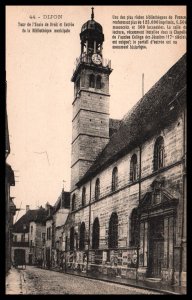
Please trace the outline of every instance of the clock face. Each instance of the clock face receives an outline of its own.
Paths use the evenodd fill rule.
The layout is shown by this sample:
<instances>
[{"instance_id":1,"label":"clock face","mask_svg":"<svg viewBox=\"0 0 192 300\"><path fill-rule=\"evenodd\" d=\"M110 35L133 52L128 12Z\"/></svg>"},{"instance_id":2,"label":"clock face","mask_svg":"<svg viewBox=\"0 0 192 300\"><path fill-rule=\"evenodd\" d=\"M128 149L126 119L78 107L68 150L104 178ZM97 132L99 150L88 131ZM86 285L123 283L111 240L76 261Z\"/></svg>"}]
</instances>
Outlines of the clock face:
<instances>
[{"instance_id":1,"label":"clock face","mask_svg":"<svg viewBox=\"0 0 192 300\"><path fill-rule=\"evenodd\" d=\"M101 56L98 54L94 54L93 53L92 58L93 63L97 64L97 65L101 64L102 60Z\"/></svg>"}]
</instances>

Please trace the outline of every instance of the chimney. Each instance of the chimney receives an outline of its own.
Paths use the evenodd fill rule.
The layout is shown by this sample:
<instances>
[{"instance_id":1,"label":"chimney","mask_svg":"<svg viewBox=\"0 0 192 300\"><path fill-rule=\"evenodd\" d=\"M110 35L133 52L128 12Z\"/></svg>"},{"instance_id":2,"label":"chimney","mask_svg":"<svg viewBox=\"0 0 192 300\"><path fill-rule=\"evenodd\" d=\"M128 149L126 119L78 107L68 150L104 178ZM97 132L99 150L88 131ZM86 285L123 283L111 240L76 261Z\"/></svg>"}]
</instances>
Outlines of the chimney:
<instances>
[{"instance_id":1,"label":"chimney","mask_svg":"<svg viewBox=\"0 0 192 300\"><path fill-rule=\"evenodd\" d=\"M26 205L26 213L29 211L30 207L29 205Z\"/></svg>"}]
</instances>

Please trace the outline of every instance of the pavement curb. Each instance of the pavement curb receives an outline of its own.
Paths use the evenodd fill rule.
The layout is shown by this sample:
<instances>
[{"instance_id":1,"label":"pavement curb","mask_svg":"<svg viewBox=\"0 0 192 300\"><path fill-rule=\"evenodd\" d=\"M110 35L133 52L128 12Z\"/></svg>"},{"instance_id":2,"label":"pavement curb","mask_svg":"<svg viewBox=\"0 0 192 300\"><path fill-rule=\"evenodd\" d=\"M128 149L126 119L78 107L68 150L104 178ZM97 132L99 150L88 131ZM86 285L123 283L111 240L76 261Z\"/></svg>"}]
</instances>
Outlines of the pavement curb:
<instances>
[{"instance_id":1,"label":"pavement curb","mask_svg":"<svg viewBox=\"0 0 192 300\"><path fill-rule=\"evenodd\" d=\"M90 276L86 276L79 274L74 274L66 272L63 274L67 274L73 276L75 275L76 276L87 278L95 280L102 281L110 283L113 283L125 286L127 286L140 289L147 290L148 290L161 293L171 295L171 294L176 295L183 295L179 293L178 293L165 290L161 290L150 287L143 287L132 284L118 282L114 280L110 280L92 277Z\"/></svg>"},{"instance_id":2,"label":"pavement curb","mask_svg":"<svg viewBox=\"0 0 192 300\"><path fill-rule=\"evenodd\" d=\"M151 287L145 286L147 287L145 287L138 285L132 284L130 283L118 282L114 280L110 280L103 278L98 278L87 275L78 274L69 272L64 272L61 270L48 269L51 271L59 272L65 274L73 276L77 276L81 277L95 280L102 281L110 283L118 284L120 285L127 286L140 289L147 290L148 290L165 294L170 295L187 295L185 294L172 291L168 291L164 289L159 289Z\"/></svg>"}]
</instances>

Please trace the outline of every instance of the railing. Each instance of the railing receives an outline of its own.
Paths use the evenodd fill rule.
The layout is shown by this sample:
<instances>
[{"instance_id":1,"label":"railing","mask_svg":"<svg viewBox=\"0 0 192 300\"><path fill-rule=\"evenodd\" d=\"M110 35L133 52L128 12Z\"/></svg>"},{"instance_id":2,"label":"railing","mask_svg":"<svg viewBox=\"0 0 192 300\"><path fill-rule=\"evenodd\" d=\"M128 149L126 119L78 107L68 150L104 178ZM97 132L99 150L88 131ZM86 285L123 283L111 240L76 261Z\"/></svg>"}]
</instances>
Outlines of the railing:
<instances>
[{"instance_id":1,"label":"railing","mask_svg":"<svg viewBox=\"0 0 192 300\"><path fill-rule=\"evenodd\" d=\"M29 242L23 241L16 241L18 242L14 241L12 243L13 248L14 247L29 247Z\"/></svg>"},{"instance_id":2,"label":"railing","mask_svg":"<svg viewBox=\"0 0 192 300\"><path fill-rule=\"evenodd\" d=\"M138 255L137 248L133 247L135 248L121 249L117 249L95 250L89 250L89 258L88 256L88 252L86 251L69 251L65 252L65 256L67 267L71 268L76 269L80 266L84 266L88 263L90 265L95 266L112 267L133 268L137 268L138 264Z\"/></svg>"},{"instance_id":3,"label":"railing","mask_svg":"<svg viewBox=\"0 0 192 300\"><path fill-rule=\"evenodd\" d=\"M75 71L81 63L93 64L92 63L92 61L91 56L85 53L80 56L81 57L76 58L75 65L75 70L74 68L73 73L75 72ZM102 67L109 68L111 68L111 60L102 58Z\"/></svg>"}]
</instances>

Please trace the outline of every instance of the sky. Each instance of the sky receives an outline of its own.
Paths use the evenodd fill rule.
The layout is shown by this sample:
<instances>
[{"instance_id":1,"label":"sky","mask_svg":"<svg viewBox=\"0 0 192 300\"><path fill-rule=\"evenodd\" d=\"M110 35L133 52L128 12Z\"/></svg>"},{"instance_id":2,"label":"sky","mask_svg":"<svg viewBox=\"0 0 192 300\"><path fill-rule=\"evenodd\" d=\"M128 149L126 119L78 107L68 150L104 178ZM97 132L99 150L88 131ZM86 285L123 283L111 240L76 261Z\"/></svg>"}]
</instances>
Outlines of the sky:
<instances>
[{"instance_id":1,"label":"sky","mask_svg":"<svg viewBox=\"0 0 192 300\"><path fill-rule=\"evenodd\" d=\"M74 87L71 81L76 59L80 54L80 39L79 35L82 25L91 17L91 6L6 6L6 63L8 124L9 128L11 152L7 160L14 170L16 182L15 187L11 187L11 194L17 207L22 209L16 216L15 220L21 217L25 212L26 205L30 205L31 210L44 205L48 202L52 205L56 202L64 185L65 192L70 190L72 125L72 107ZM186 40L179 39L177 45L149 45L148 49L139 50L119 49L112 49L112 16L156 15L186 15L186 6L94 6L95 20L102 25L105 38L103 46L103 57L111 60L112 72L110 76L110 118L121 119L142 96L142 74L144 74L144 94L178 61L186 51ZM64 29L70 28L70 33L23 33L21 23L34 22L56 22L52 19L43 19L43 16L62 15L62 22L75 24ZM35 20L28 18L35 15Z\"/></svg>"}]
</instances>

